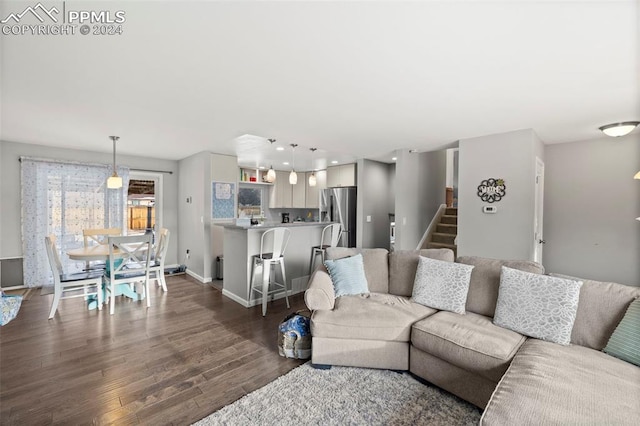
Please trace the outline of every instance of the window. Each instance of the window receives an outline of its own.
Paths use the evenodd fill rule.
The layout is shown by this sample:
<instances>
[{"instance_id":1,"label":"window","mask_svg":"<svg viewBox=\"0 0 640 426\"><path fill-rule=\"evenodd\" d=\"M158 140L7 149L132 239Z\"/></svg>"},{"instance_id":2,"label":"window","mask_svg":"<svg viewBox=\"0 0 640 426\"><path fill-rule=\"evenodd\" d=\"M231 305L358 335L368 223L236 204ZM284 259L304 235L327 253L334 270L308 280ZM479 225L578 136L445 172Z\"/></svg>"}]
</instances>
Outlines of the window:
<instances>
[{"instance_id":1,"label":"window","mask_svg":"<svg viewBox=\"0 0 640 426\"><path fill-rule=\"evenodd\" d=\"M262 205L263 195L263 190L260 188L245 187L241 186L238 191L238 217L243 217L260 216L263 211Z\"/></svg>"}]
</instances>

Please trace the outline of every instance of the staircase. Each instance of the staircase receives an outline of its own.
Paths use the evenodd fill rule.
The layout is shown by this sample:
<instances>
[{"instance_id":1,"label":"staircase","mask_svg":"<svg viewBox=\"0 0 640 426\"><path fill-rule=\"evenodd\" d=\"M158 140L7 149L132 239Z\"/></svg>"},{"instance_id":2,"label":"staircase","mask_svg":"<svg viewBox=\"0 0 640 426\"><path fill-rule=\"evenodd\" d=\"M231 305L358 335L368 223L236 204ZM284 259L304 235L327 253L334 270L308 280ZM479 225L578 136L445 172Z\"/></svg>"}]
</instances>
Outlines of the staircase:
<instances>
[{"instance_id":1,"label":"staircase","mask_svg":"<svg viewBox=\"0 0 640 426\"><path fill-rule=\"evenodd\" d=\"M426 244L426 248L448 248L453 250L455 256L457 256L457 248L455 241L457 234L457 208L453 208L447 207L445 212L441 217L439 223L436 224L435 232L432 233L430 239Z\"/></svg>"}]
</instances>

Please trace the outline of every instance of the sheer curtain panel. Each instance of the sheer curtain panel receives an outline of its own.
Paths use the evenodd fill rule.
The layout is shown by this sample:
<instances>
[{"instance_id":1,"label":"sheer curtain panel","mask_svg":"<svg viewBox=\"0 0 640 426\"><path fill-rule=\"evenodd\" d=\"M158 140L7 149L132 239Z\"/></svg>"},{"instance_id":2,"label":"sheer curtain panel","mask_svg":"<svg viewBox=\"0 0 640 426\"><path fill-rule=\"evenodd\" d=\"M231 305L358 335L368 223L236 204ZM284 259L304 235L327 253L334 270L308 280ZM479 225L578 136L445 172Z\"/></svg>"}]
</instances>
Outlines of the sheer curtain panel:
<instances>
[{"instance_id":1,"label":"sheer curtain panel","mask_svg":"<svg viewBox=\"0 0 640 426\"><path fill-rule=\"evenodd\" d=\"M44 239L48 234L53 234L57 237L59 253L66 273L82 270L84 263L69 260L66 254L67 250L82 247L83 243L82 230L88 228L108 228L115 227L123 229L126 222L126 208L129 171L128 167L118 167L117 174L123 178L123 187L119 189L106 189L106 180L112 173L112 167L104 164L81 163L25 157L21 157L22 219L22 233L24 260L24 284L29 287L35 287L52 285L53 281L47 261Z\"/></svg>"}]
</instances>

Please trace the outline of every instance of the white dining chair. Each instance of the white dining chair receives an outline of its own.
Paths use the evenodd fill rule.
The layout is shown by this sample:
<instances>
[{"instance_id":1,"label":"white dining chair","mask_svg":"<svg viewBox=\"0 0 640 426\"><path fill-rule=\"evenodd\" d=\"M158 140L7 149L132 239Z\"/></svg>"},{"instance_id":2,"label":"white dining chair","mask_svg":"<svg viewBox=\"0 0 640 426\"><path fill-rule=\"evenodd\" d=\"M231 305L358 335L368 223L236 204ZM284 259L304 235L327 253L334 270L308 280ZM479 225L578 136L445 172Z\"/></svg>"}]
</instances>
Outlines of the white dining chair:
<instances>
[{"instance_id":1,"label":"white dining chair","mask_svg":"<svg viewBox=\"0 0 640 426\"><path fill-rule=\"evenodd\" d=\"M266 315L268 296L272 296L276 293L284 292L287 308L289 308L288 292L284 259L284 254L290 235L290 230L287 228L280 227L270 229L264 232L261 237L260 250L259 254L253 255L252 259L251 276L249 294L250 301L254 292L260 294L262 299L262 316ZM271 274L271 268L279 264L283 283L279 283L275 281L275 271ZM255 275L259 268L262 273L258 276L262 278L260 285L256 285Z\"/></svg>"},{"instance_id":2,"label":"white dining chair","mask_svg":"<svg viewBox=\"0 0 640 426\"><path fill-rule=\"evenodd\" d=\"M110 314L113 315L115 311L115 297L118 293L118 286L143 283L143 290L138 292L139 299L146 299L146 305L150 308L149 286L150 270L151 246L152 234L142 234L144 235L124 236L108 236L109 256L107 268L105 272L105 288L109 297L108 303L110 303Z\"/></svg>"},{"instance_id":3,"label":"white dining chair","mask_svg":"<svg viewBox=\"0 0 640 426\"><path fill-rule=\"evenodd\" d=\"M99 228L95 229L83 229L83 243L85 248L96 245L103 245L107 244L108 236L117 236L122 234L122 230L118 228ZM105 262L87 261L85 266L85 270L104 270L106 266Z\"/></svg>"},{"instance_id":4,"label":"white dining chair","mask_svg":"<svg viewBox=\"0 0 640 426\"><path fill-rule=\"evenodd\" d=\"M342 232L342 225L339 223L324 226L321 235L320 245L312 247L309 270L309 276L313 273L317 256L320 255L323 263L325 259L325 250L329 247L336 247L340 239Z\"/></svg>"},{"instance_id":5,"label":"white dining chair","mask_svg":"<svg viewBox=\"0 0 640 426\"><path fill-rule=\"evenodd\" d=\"M103 302L103 293L102 289L103 275L103 271L98 271L68 274L64 274L62 263L58 254L55 235L52 234L45 237L45 243L48 260L52 271L54 282L54 295L49 315L49 319L53 318L58 307L59 301L63 299L82 297L86 298L91 295L95 295L97 299L98 309L101 310ZM67 292L78 291L83 290L82 294L77 293L68 295L63 294Z\"/></svg>"},{"instance_id":6,"label":"white dining chair","mask_svg":"<svg viewBox=\"0 0 640 426\"><path fill-rule=\"evenodd\" d=\"M167 292L167 287L164 274L165 266L165 259L168 248L170 232L165 228L160 229L160 235L158 239L158 243L154 249L154 255L153 260L150 266L150 274L152 274L151 279L155 279L164 292Z\"/></svg>"}]
</instances>

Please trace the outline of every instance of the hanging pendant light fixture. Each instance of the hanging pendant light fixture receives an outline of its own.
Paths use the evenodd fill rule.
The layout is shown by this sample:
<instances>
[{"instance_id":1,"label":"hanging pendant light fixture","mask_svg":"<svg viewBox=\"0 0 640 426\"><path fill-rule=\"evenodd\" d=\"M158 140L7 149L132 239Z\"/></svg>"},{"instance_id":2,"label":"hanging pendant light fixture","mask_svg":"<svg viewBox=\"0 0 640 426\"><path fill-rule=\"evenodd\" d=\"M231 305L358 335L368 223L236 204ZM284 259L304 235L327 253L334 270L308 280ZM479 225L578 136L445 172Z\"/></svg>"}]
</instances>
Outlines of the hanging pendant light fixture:
<instances>
[{"instance_id":1,"label":"hanging pendant light fixture","mask_svg":"<svg viewBox=\"0 0 640 426\"><path fill-rule=\"evenodd\" d=\"M315 174L315 170L312 170L312 172L310 176L309 175L308 183L310 187L315 187L317 184L317 179ZM310 150L312 153L312 154L318 149L316 148L310 148Z\"/></svg>"},{"instance_id":2,"label":"hanging pendant light fixture","mask_svg":"<svg viewBox=\"0 0 640 426\"><path fill-rule=\"evenodd\" d=\"M290 144L292 148L292 170L289 176L289 182L292 186L293 185L297 184L297 174L295 170L295 148L299 145L297 144Z\"/></svg>"},{"instance_id":3,"label":"hanging pendant light fixture","mask_svg":"<svg viewBox=\"0 0 640 426\"><path fill-rule=\"evenodd\" d=\"M117 136L109 136L113 143L113 175L108 178L107 183L107 189L117 189L122 188L123 184L122 177L117 176L116 159L116 142L120 138Z\"/></svg>"},{"instance_id":4,"label":"hanging pendant light fixture","mask_svg":"<svg viewBox=\"0 0 640 426\"><path fill-rule=\"evenodd\" d=\"M265 177L266 182L271 183L275 182L276 178L276 174L275 171L271 165L266 175L266 179ZM275 141L276 143L276 139L268 139L272 146Z\"/></svg>"}]
</instances>

